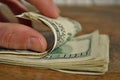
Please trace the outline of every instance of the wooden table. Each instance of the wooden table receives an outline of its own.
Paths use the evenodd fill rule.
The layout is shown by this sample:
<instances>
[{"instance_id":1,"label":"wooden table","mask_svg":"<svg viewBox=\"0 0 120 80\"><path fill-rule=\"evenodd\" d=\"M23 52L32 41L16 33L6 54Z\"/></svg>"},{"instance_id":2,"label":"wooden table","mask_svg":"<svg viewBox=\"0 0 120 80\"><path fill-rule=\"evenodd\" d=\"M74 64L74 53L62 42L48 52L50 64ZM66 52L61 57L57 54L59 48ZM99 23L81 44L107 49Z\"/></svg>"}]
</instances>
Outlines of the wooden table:
<instances>
[{"instance_id":1,"label":"wooden table","mask_svg":"<svg viewBox=\"0 0 120 80\"><path fill-rule=\"evenodd\" d=\"M79 35L86 33L92 32L93 31L97 29L101 32L100 33L108 34L110 38L110 61L109 70L106 74L98 76L81 75L73 74L64 73L51 70L41 69L34 68L28 67L15 66L11 65L4 64L0 64L0 80L120 80L120 6L110 7L111 6L107 7L103 6L104 7L99 7L93 6L95 7L91 7L87 6L89 7L60 7L61 11L61 15L69 17L78 21L82 24L83 29L81 33Z\"/></svg>"}]
</instances>

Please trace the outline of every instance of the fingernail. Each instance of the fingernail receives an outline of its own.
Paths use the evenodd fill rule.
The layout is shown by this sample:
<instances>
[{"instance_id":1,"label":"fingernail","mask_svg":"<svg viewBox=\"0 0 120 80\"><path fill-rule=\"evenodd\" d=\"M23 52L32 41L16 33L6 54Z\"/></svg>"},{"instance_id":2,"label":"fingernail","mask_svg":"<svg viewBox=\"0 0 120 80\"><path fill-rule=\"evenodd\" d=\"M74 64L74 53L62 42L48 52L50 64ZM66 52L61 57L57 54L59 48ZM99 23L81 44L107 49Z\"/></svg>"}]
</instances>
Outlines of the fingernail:
<instances>
[{"instance_id":1,"label":"fingernail","mask_svg":"<svg viewBox=\"0 0 120 80\"><path fill-rule=\"evenodd\" d=\"M42 52L44 51L42 47L43 47L41 44L40 40L37 38L29 38L27 44L27 48L31 50Z\"/></svg>"}]
</instances>

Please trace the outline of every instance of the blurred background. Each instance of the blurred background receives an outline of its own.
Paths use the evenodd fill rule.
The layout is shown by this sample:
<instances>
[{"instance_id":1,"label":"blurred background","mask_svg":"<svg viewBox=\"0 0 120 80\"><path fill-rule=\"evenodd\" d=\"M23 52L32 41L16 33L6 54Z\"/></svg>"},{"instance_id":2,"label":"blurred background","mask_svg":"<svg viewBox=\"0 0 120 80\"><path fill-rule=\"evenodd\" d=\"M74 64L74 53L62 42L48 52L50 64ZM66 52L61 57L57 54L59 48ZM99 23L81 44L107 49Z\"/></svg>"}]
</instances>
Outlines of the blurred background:
<instances>
[{"instance_id":1,"label":"blurred background","mask_svg":"<svg viewBox=\"0 0 120 80\"><path fill-rule=\"evenodd\" d=\"M112 6L112 5L116 6L120 5L120 0L53 0L56 4L62 6L60 5L71 6L96 6L94 5L101 6L107 6L105 5ZM26 3L25 0L21 0L21 1Z\"/></svg>"},{"instance_id":2,"label":"blurred background","mask_svg":"<svg viewBox=\"0 0 120 80\"><path fill-rule=\"evenodd\" d=\"M52 0L58 5L74 5L79 6L92 5L120 5L120 0ZM26 0L20 0L24 2ZM1 4L0 3L0 5L1 5Z\"/></svg>"},{"instance_id":3,"label":"blurred background","mask_svg":"<svg viewBox=\"0 0 120 80\"><path fill-rule=\"evenodd\" d=\"M68 11L71 9L74 10L72 9L76 10L74 9L78 10L82 10L80 8L81 6L86 7L86 6L89 7L95 7L99 6L97 7L101 6L105 7L103 6L113 6L111 7L115 6L113 7L118 6L120 6L120 0L52 0L54 1L56 5L58 5L62 12L63 10L65 14L66 10L67 12L68 14L69 12ZM14 16L11 14L9 14L10 12L11 11L7 9L9 8L5 5L0 3L0 12L3 13L4 15L5 16L7 17L10 22L15 22L18 21L14 18L10 16ZM27 0L21 0L30 11L35 11L36 12L37 11L35 7L31 5L27 2L25 1ZM67 6L71 8L67 9ZM4 13L8 13L7 14L4 14Z\"/></svg>"},{"instance_id":4,"label":"blurred background","mask_svg":"<svg viewBox=\"0 0 120 80\"><path fill-rule=\"evenodd\" d=\"M69 5L67 6L71 5L82 6L97 5L120 5L120 0L54 0L54 2L58 5Z\"/></svg>"}]
</instances>

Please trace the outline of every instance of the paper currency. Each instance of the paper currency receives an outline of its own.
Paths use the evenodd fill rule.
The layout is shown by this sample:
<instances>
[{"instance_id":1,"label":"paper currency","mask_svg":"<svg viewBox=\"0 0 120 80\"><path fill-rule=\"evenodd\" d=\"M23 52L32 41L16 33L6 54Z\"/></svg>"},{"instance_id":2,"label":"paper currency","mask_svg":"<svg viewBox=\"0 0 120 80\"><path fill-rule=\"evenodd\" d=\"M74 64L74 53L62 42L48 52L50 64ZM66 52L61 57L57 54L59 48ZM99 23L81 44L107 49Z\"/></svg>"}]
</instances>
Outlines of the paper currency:
<instances>
[{"instance_id":1,"label":"paper currency","mask_svg":"<svg viewBox=\"0 0 120 80\"><path fill-rule=\"evenodd\" d=\"M54 39L54 44L53 44L51 52L54 48L55 48L60 46L70 39L77 33L81 30L81 27L79 23L73 20L66 18L60 17L57 19L53 19L46 17L42 15L37 14L32 12L26 12L28 13L24 13L22 14L17 16L17 17L22 18L24 18L32 21L33 25L33 27L36 27L36 24L40 25L38 24L41 22L42 22L47 25L49 29L48 28L47 31L49 30L50 33L50 30L52 34L53 32L54 37L53 41ZM46 29L44 30L43 30L44 28L41 29L42 28L39 26L38 26L40 29L39 28L40 33L41 31L42 30L42 32L46 31Z\"/></svg>"},{"instance_id":2,"label":"paper currency","mask_svg":"<svg viewBox=\"0 0 120 80\"><path fill-rule=\"evenodd\" d=\"M51 46L48 47L52 47L47 51L43 53L32 52L28 51L12 50L10 50L0 49L0 62L3 63L17 65L28 66L42 68L51 69L59 71L68 73L81 74L86 74L97 75L104 74L107 70L108 72L109 56L109 39L107 35L100 35L98 31L80 36L76 37L73 38L73 36L81 30L81 28L80 24L76 22L76 21L61 17L57 19L53 19L31 12L27 12L29 13L22 13L24 14L17 16L27 19L32 20L33 24L35 25L42 21L42 22L48 26L50 30L47 29L42 30L48 40L51 35L53 40L54 41L50 40L53 42Z\"/></svg>"}]
</instances>

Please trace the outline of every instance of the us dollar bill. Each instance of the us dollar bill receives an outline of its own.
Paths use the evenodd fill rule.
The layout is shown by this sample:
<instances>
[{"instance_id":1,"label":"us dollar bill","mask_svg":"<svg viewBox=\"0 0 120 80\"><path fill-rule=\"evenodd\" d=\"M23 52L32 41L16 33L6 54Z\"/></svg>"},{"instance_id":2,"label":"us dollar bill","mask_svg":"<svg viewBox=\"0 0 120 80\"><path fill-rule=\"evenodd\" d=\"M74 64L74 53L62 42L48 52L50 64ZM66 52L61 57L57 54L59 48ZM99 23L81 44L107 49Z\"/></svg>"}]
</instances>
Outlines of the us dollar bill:
<instances>
[{"instance_id":1,"label":"us dollar bill","mask_svg":"<svg viewBox=\"0 0 120 80\"><path fill-rule=\"evenodd\" d=\"M68 73L81 74L98 75L104 74L107 70L108 72L109 56L109 41L108 36L104 35L99 35L98 31L96 31L90 34L85 35L74 38L67 42L63 45L55 49L43 58L33 58L19 57L8 55L1 55L0 58L0 62L3 63L17 65L28 66L40 68L52 69L55 70Z\"/></svg>"},{"instance_id":2,"label":"us dollar bill","mask_svg":"<svg viewBox=\"0 0 120 80\"><path fill-rule=\"evenodd\" d=\"M35 24L39 24L41 22L43 22L46 26L47 24L47 29L48 27L47 31L48 33L48 31L52 33L51 34L53 33L53 42L54 42L51 49L48 49L51 51L65 43L65 42L69 40L74 36L80 31L81 31L81 25L77 22L71 19L63 17L60 17L56 19L49 18L45 16L32 12L28 12L24 13L20 15L17 16L17 17L26 19L31 20L33 25L34 29L39 30L41 32L42 29L42 32L45 32L46 30L45 26L41 29L41 26L40 25L36 28L34 27L38 26ZM47 38L46 39L50 39L46 37L46 35L43 35ZM50 43L47 44L50 45L51 41ZM48 41L50 40L46 40Z\"/></svg>"},{"instance_id":3,"label":"us dollar bill","mask_svg":"<svg viewBox=\"0 0 120 80\"><path fill-rule=\"evenodd\" d=\"M29 20L32 22L32 27L36 30L43 34L47 41L48 45L48 47L46 51L42 53L34 52L34 51L18 50L13 50L1 48L0 51L1 54L0 55L15 55L13 56L20 55L17 57L24 57L35 58L39 58L44 56L49 52L50 52L56 48L62 45L72 38L75 35L80 31L81 31L81 25L77 22L73 20L68 18L60 17L56 19L49 18L45 16L32 12L26 12L24 13L15 17L17 17Z\"/></svg>"},{"instance_id":4,"label":"us dollar bill","mask_svg":"<svg viewBox=\"0 0 120 80\"><path fill-rule=\"evenodd\" d=\"M73 20L67 18L61 17L60 17L57 19L52 19L42 15L31 12L27 12L17 16L18 17L30 20L32 21L33 28L34 28L43 34L47 40L47 41L49 45L48 49L45 52L41 53L23 50L10 50L2 48L0 50L0 63L2 63L16 65L28 66L40 68L51 69L58 71L69 73L78 74L100 75L108 71L109 57L109 39L107 35L100 35L98 30L91 33L75 37L73 36L76 34L81 30L81 27L79 23ZM45 26L41 27L40 25L41 22L48 26L46 28Z\"/></svg>"}]
</instances>

